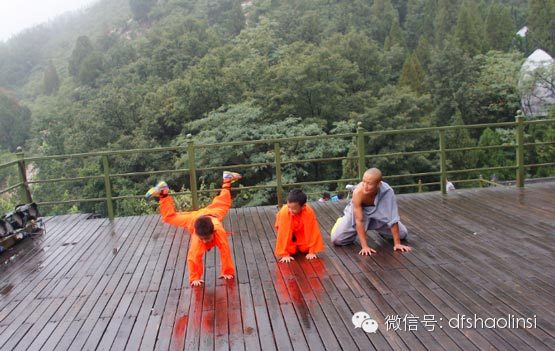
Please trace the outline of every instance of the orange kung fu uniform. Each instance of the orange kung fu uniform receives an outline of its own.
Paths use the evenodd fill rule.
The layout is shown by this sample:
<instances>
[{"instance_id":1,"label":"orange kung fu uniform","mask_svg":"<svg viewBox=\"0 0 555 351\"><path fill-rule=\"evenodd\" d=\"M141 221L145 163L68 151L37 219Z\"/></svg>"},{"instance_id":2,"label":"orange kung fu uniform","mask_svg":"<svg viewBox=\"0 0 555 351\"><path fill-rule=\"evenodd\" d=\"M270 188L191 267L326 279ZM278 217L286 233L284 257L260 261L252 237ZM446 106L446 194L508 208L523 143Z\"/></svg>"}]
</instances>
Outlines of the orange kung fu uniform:
<instances>
[{"instance_id":1,"label":"orange kung fu uniform","mask_svg":"<svg viewBox=\"0 0 555 351\"><path fill-rule=\"evenodd\" d=\"M164 222L173 225L186 228L192 235L187 259L187 263L189 271L189 282L196 280L200 280L203 274L203 254L215 246L219 248L222 266L221 275L234 275L235 271L230 249L227 238L227 232L221 223L231 206L232 201L229 187L224 187L218 196L214 198L211 204L206 207L196 211L182 212L175 212L173 199L170 196L160 197L160 213ZM201 241L195 232L194 225L195 220L201 216L210 216L214 227L214 236L212 241L206 244Z\"/></svg>"},{"instance_id":2,"label":"orange kung fu uniform","mask_svg":"<svg viewBox=\"0 0 555 351\"><path fill-rule=\"evenodd\" d=\"M315 254L324 250L324 245L316 216L312 208L307 205L304 206L299 214L295 215L290 212L287 205L284 205L276 216L275 227L277 231L277 238L276 242L275 255L281 257L286 256L290 256L298 252Z\"/></svg>"}]
</instances>

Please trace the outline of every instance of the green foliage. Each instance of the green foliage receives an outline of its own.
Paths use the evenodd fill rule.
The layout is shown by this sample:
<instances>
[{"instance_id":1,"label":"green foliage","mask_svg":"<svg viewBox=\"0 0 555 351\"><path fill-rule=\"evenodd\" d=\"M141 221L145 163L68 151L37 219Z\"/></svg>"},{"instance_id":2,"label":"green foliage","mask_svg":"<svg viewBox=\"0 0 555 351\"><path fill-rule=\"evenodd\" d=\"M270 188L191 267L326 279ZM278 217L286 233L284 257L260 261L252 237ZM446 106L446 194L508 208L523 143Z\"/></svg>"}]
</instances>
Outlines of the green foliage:
<instances>
[{"instance_id":1,"label":"green foliage","mask_svg":"<svg viewBox=\"0 0 555 351\"><path fill-rule=\"evenodd\" d=\"M18 183L19 182L19 178L17 165L10 165L12 166L0 167L0 190L6 189ZM17 190L14 190L0 194L0 213L4 213L8 211L13 209L18 202L18 195L19 195ZM15 160L15 155L11 153L4 150L0 150L1 165Z\"/></svg>"},{"instance_id":2,"label":"green foliage","mask_svg":"<svg viewBox=\"0 0 555 351\"><path fill-rule=\"evenodd\" d=\"M471 3L465 2L461 7L457 21L457 24L455 30L455 36L460 48L471 57L482 52L483 43L482 29L482 20L478 12L476 12Z\"/></svg>"},{"instance_id":3,"label":"green foliage","mask_svg":"<svg viewBox=\"0 0 555 351\"><path fill-rule=\"evenodd\" d=\"M494 51L490 51L485 55L480 55L474 58L474 63L478 64L478 77L469 88L467 96L469 108L464 120L468 124L491 123L509 121L514 121L517 111L520 107L520 95L518 91L518 78L521 65L523 59L522 54L516 52L504 53Z\"/></svg>"},{"instance_id":4,"label":"green foliage","mask_svg":"<svg viewBox=\"0 0 555 351\"><path fill-rule=\"evenodd\" d=\"M24 146L25 143L30 136L31 112L27 107L20 105L20 103L13 98L0 92L0 147L14 152L18 146Z\"/></svg>"},{"instance_id":5,"label":"green foliage","mask_svg":"<svg viewBox=\"0 0 555 351\"><path fill-rule=\"evenodd\" d=\"M430 66L429 85L436 108L436 125L447 125L451 124L456 112L457 107L461 112L465 117L469 108L467 94L471 85L476 78L478 71L474 63L455 42L449 40L443 50L434 55Z\"/></svg>"},{"instance_id":6,"label":"green foliage","mask_svg":"<svg viewBox=\"0 0 555 351\"><path fill-rule=\"evenodd\" d=\"M371 21L371 30L373 38L380 43L383 44L388 36L395 21L398 23L399 18L397 10L393 7L390 0L375 0L372 5L370 10L371 12L370 23Z\"/></svg>"},{"instance_id":7,"label":"green foliage","mask_svg":"<svg viewBox=\"0 0 555 351\"><path fill-rule=\"evenodd\" d=\"M406 44L403 32L399 24L399 21L394 17L389 34L386 39L384 44L384 48L386 51L389 50L394 46L398 46L405 49Z\"/></svg>"},{"instance_id":8,"label":"green foliage","mask_svg":"<svg viewBox=\"0 0 555 351\"><path fill-rule=\"evenodd\" d=\"M477 164L479 168L496 167L509 167L515 165L515 153L514 148L491 148L493 149L480 150L478 153L478 162ZM515 145L515 140L514 133L501 129L494 129L486 128L482 133L479 139L478 146L492 146ZM486 179L496 178L500 181L511 179L513 179L515 171L511 169L498 169L500 170L483 171L482 176Z\"/></svg>"},{"instance_id":9,"label":"green foliage","mask_svg":"<svg viewBox=\"0 0 555 351\"><path fill-rule=\"evenodd\" d=\"M495 2L490 7L487 15L485 27L486 27L485 34L486 41L488 48L492 50L505 51L509 50L511 48L514 37L515 27L510 11L508 7Z\"/></svg>"},{"instance_id":10,"label":"green foliage","mask_svg":"<svg viewBox=\"0 0 555 351\"><path fill-rule=\"evenodd\" d=\"M138 20L143 20L147 18L149 13L151 9L155 3L155 0L129 0L129 5L135 19Z\"/></svg>"},{"instance_id":11,"label":"green foliage","mask_svg":"<svg viewBox=\"0 0 555 351\"><path fill-rule=\"evenodd\" d=\"M287 116L291 115L328 120L333 120L345 116L345 112L337 109L343 106L344 99L348 99L349 88L355 85L359 77L356 66L347 60L325 48L320 48L298 42L291 45L282 53L280 62L271 68L272 86L268 87L270 91L266 95L268 99L267 103L270 110L278 116Z\"/></svg>"},{"instance_id":12,"label":"green foliage","mask_svg":"<svg viewBox=\"0 0 555 351\"><path fill-rule=\"evenodd\" d=\"M523 54L510 52L514 25L525 25L526 4L520 1L484 2L479 3L451 0L255 1L243 12L240 0L101 0L82 16L76 15L50 25L33 28L0 45L0 87L0 95L18 96L22 101L14 105L0 99L1 123L17 131L14 135L0 132L2 147L11 149L25 142L32 153L50 155L104 150L146 148L185 144L184 134L192 133L196 143L260 139L352 131L360 120L368 130L413 128L420 126L480 123L513 120L520 98L514 87ZM283 168L285 182L357 177L357 161L287 164ZM122 173L187 167L185 152L117 156L109 159L112 173ZM233 148L198 152L199 168L272 161L273 146L258 145L242 151ZM283 160L291 160L357 154L353 140L282 144ZM73 183L37 185L33 189L39 201L104 197L103 182L95 179ZM414 138L398 137L370 138L367 151L371 154L437 148L437 136L419 135ZM94 159L91 165L70 160L38 163L36 176L43 179L100 174L101 163ZM388 174L439 169L435 154L371 160ZM549 6L540 1L530 1L530 40L548 46L551 42L537 33L550 33ZM142 195L158 176L117 179L112 187L115 196ZM276 197L275 191L241 190L237 197L239 204L273 203ZM276 184L271 168L257 167L247 168L247 185ZM151 206L134 199L116 200L116 211L125 215L155 211ZM47 211L79 211L105 213L104 202L69 204L51 208ZM188 189L188 178L183 172L160 175L171 182L173 190ZM219 186L219 172L200 172L200 182L206 190ZM470 145L477 144L478 130L461 137ZM328 187L313 186L314 193L344 185L332 184ZM542 149L534 158L544 160L552 154ZM183 206L190 205L190 195L184 195ZM540 139L549 135L533 133ZM400 183L417 180L399 179Z\"/></svg>"},{"instance_id":13,"label":"green foliage","mask_svg":"<svg viewBox=\"0 0 555 351\"><path fill-rule=\"evenodd\" d=\"M533 148L528 150L525 154L525 162L528 164L537 164L552 163L555 158L555 145L545 144L543 145L538 145ZM552 124L548 126L531 125L527 131L525 138L527 143L539 143L547 141L555 142L555 128ZM549 167L534 167L529 169L528 171L532 177L551 177L555 176L555 169L554 165ZM551 112L555 115L555 110Z\"/></svg>"},{"instance_id":14,"label":"green foliage","mask_svg":"<svg viewBox=\"0 0 555 351\"><path fill-rule=\"evenodd\" d=\"M43 86L42 90L43 94L50 95L54 94L58 91L60 84L60 80L56 70L51 60L44 74Z\"/></svg>"},{"instance_id":15,"label":"green foliage","mask_svg":"<svg viewBox=\"0 0 555 351\"><path fill-rule=\"evenodd\" d=\"M69 72L72 76L77 77L81 69L81 65L85 60L88 57L94 52L94 48L92 43L88 36L80 36L76 41L75 46L72 52L71 57L69 61Z\"/></svg>"},{"instance_id":16,"label":"green foliage","mask_svg":"<svg viewBox=\"0 0 555 351\"><path fill-rule=\"evenodd\" d=\"M193 140L197 143L204 144L215 144L241 140L265 140L278 138L325 134L318 124L291 117L270 124L260 108L254 107L249 103L235 105L210 113L207 117L188 124L187 130L195 135ZM240 148L232 147L202 148L195 156L198 161L197 167L201 168L264 163L271 162L275 159L274 148L272 144L253 144ZM327 141L292 142L281 145L281 157L284 162L296 160L326 157L332 157L346 151L341 140ZM334 170L337 176L341 171L335 167L317 166L313 164L285 164L282 169L284 182L308 181L321 178L324 174L328 175ZM275 184L275 171L265 166L257 166L240 170L244 177L242 185L252 185ZM264 192L256 195L252 192L237 200L237 204L258 204L275 202L276 194L272 192ZM218 184L221 180L219 172L201 174L200 179L208 185ZM186 158L177 162L176 167L186 166L187 162ZM185 144L186 138L177 142L181 145Z\"/></svg>"},{"instance_id":17,"label":"green foliage","mask_svg":"<svg viewBox=\"0 0 555 351\"><path fill-rule=\"evenodd\" d=\"M460 6L460 2L456 0L438 0L437 5L436 16L434 20L434 28L435 44L442 49L446 39L448 42L450 37L454 30L454 26L458 23L457 19L459 11L458 10Z\"/></svg>"},{"instance_id":18,"label":"green foliage","mask_svg":"<svg viewBox=\"0 0 555 351\"><path fill-rule=\"evenodd\" d=\"M429 95L418 95L406 87L400 88L389 86L380 91L379 98L373 106L360 116L363 126L366 130L375 131L407 129L412 128L427 127L431 125L430 114L432 110L431 99ZM395 152L426 150L435 149L437 144L436 136L423 133L421 134L411 134L408 138L406 134L394 135L385 135L370 138L367 142L366 155L385 154ZM403 157L397 156L373 158L367 166L380 168L386 174L415 173L433 171L437 164L437 160L427 155L421 155L413 157ZM417 179L404 178L399 180L400 183L416 183Z\"/></svg>"},{"instance_id":19,"label":"green foliage","mask_svg":"<svg viewBox=\"0 0 555 351\"><path fill-rule=\"evenodd\" d=\"M447 153L447 165L449 169L456 170L460 170L473 168L478 159L478 153L475 151L468 151L465 150L461 151L451 151ZM446 134L446 145L448 149L452 149L470 147L476 146L476 140L472 138L468 129L462 128L460 129L448 130ZM452 123L453 126L460 126L465 124L459 111L457 111ZM458 175L450 178L457 179L460 177L467 178L473 178L478 176L478 174L470 174L466 173L462 176Z\"/></svg>"},{"instance_id":20,"label":"green foliage","mask_svg":"<svg viewBox=\"0 0 555 351\"><path fill-rule=\"evenodd\" d=\"M371 40L368 36L358 32L350 32L345 35L336 34L324 42L324 46L335 54L339 54L350 62L356 65L359 74L359 78L352 87L353 91L366 90L374 91L380 89L385 85L389 72L386 62L385 56L375 41Z\"/></svg>"},{"instance_id":21,"label":"green foliage","mask_svg":"<svg viewBox=\"0 0 555 351\"><path fill-rule=\"evenodd\" d=\"M431 61L432 50L431 46L429 42L425 37L421 37L418 42L418 44L414 52L418 59L422 67L427 74L428 74Z\"/></svg>"},{"instance_id":22,"label":"green foliage","mask_svg":"<svg viewBox=\"0 0 555 351\"><path fill-rule=\"evenodd\" d=\"M404 64L399 81L399 86L407 86L411 88L414 92L421 94L425 91L424 85L425 73L421 66L417 56L415 53L408 56Z\"/></svg>"},{"instance_id":23,"label":"green foliage","mask_svg":"<svg viewBox=\"0 0 555 351\"><path fill-rule=\"evenodd\" d=\"M99 77L102 72L103 68L103 60L101 54L97 52L94 52L89 55L80 63L77 76L77 82L83 85L87 85L92 86L96 83L96 79Z\"/></svg>"},{"instance_id":24,"label":"green foliage","mask_svg":"<svg viewBox=\"0 0 555 351\"><path fill-rule=\"evenodd\" d=\"M528 0L528 25L529 31L528 35L533 44L534 48L541 48L548 52L551 56L555 56L555 1L551 0Z\"/></svg>"},{"instance_id":25,"label":"green foliage","mask_svg":"<svg viewBox=\"0 0 555 351\"><path fill-rule=\"evenodd\" d=\"M417 44L419 44L422 39L432 42L434 41L434 19L436 15L436 10L435 1L423 0L408 0L407 9L407 14L405 23L407 44L410 50L414 50Z\"/></svg>"}]
</instances>

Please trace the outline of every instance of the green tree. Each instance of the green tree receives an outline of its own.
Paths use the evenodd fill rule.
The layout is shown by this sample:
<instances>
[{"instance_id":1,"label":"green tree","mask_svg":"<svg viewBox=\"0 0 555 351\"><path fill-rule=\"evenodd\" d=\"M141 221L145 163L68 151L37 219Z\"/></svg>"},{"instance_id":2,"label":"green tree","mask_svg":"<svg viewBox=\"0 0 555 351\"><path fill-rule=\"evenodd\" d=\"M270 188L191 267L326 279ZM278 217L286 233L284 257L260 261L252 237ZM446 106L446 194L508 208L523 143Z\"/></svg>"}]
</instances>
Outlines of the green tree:
<instances>
[{"instance_id":1,"label":"green tree","mask_svg":"<svg viewBox=\"0 0 555 351\"><path fill-rule=\"evenodd\" d=\"M233 36L238 35L245 26L246 20L241 6L242 0L234 0L232 3L231 8L227 17L226 25L225 27L228 33Z\"/></svg>"},{"instance_id":2,"label":"green tree","mask_svg":"<svg viewBox=\"0 0 555 351\"><path fill-rule=\"evenodd\" d=\"M379 91L385 85L389 75L389 70L385 60L384 53L377 43L362 33L358 32L350 32L344 36L337 34L332 36L322 44L333 53L339 55L356 65L359 75L359 79L351 82L351 91L354 93L362 90Z\"/></svg>"},{"instance_id":3,"label":"green tree","mask_svg":"<svg viewBox=\"0 0 555 351\"><path fill-rule=\"evenodd\" d=\"M407 87L388 86L381 90L373 105L367 108L364 113L357 116L364 128L369 131L379 131L429 127L431 123L430 115L433 109L431 97L425 94L421 95L416 94ZM367 138L366 155L373 155L421 150L427 150L436 149L437 139L429 134L423 133L421 134L410 134L409 138L407 134L384 135ZM380 168L384 173L389 175L407 173L429 172L436 169L438 162L432 155L420 155L413 157L394 156L386 157L372 157L371 165ZM419 179L411 179L407 177L399 179L399 183L416 183Z\"/></svg>"},{"instance_id":4,"label":"green tree","mask_svg":"<svg viewBox=\"0 0 555 351\"><path fill-rule=\"evenodd\" d=\"M451 124L457 108L465 117L467 111L471 108L472 102L469 101L468 96L469 90L479 73L475 63L458 47L457 42L448 41L443 49L434 55L430 66L429 85L436 108L436 125L442 126Z\"/></svg>"},{"instance_id":5,"label":"green tree","mask_svg":"<svg viewBox=\"0 0 555 351\"><path fill-rule=\"evenodd\" d=\"M58 90L60 85L60 81L55 67L51 61L50 61L46 70L44 74L42 90L43 94L50 95L55 94Z\"/></svg>"},{"instance_id":6,"label":"green tree","mask_svg":"<svg viewBox=\"0 0 555 351\"><path fill-rule=\"evenodd\" d=\"M209 23L219 28L224 35L229 36L235 36L245 27L245 18L241 6L241 0L207 0L199 5L204 7L202 11L205 15Z\"/></svg>"},{"instance_id":7,"label":"green tree","mask_svg":"<svg viewBox=\"0 0 555 351\"><path fill-rule=\"evenodd\" d=\"M429 68L431 63L432 48L429 42L425 37L421 37L418 42L418 44L414 52L418 59L423 69L427 72L429 72Z\"/></svg>"},{"instance_id":8,"label":"green tree","mask_svg":"<svg viewBox=\"0 0 555 351\"><path fill-rule=\"evenodd\" d=\"M528 25L529 31L528 35L534 48L541 48L548 52L551 56L555 56L555 1L551 0L528 0Z\"/></svg>"},{"instance_id":9,"label":"green tree","mask_svg":"<svg viewBox=\"0 0 555 351\"><path fill-rule=\"evenodd\" d=\"M383 44L391 30L394 20L398 20L398 14L396 10L392 5L390 0L375 0L371 7L371 15L370 19L371 27L372 38L381 44Z\"/></svg>"},{"instance_id":10,"label":"green tree","mask_svg":"<svg viewBox=\"0 0 555 351\"><path fill-rule=\"evenodd\" d=\"M405 23L407 45L410 50L414 50L421 39L426 38L433 41L434 35L434 19L436 15L436 0L408 0L407 9L407 15Z\"/></svg>"},{"instance_id":11,"label":"green tree","mask_svg":"<svg viewBox=\"0 0 555 351\"><path fill-rule=\"evenodd\" d=\"M359 71L360 78L353 87L352 93L359 90L369 90L378 91L385 86L389 74L383 52L376 42L372 40L365 34L358 32L350 32L345 35L336 34L324 42L323 46L329 49L332 53L340 55L344 58L355 64Z\"/></svg>"},{"instance_id":12,"label":"green tree","mask_svg":"<svg viewBox=\"0 0 555 351\"><path fill-rule=\"evenodd\" d=\"M204 144L216 144L240 140L261 140L278 138L324 134L320 125L297 117L289 117L276 121L268 117L261 108L254 106L249 102L224 107L211 113L206 117L190 123L186 126L186 130L194 135L193 139L195 143ZM198 161L197 166L202 168L224 166L238 164L247 164L273 162L275 159L274 146L259 143L240 148L233 147L201 148L196 156ZM314 141L282 143L281 148L281 156L283 161L328 157L332 157L345 152L346 147L342 141L330 142L319 140ZM320 176L321 169L311 163L303 164L285 164L282 169L284 183L313 180ZM243 185L275 185L275 172L270 166L247 167L243 173L244 178ZM275 203L276 195L274 190L258 191L241 192L235 200L238 205L255 205ZM217 175L209 174L200 174L201 181L208 187L219 184L220 179ZM176 167L184 167L187 162L187 158L182 158L177 162ZM187 138L181 138L177 140L177 145L185 145ZM339 173L339 167L328 167L327 171Z\"/></svg>"},{"instance_id":13,"label":"green tree","mask_svg":"<svg viewBox=\"0 0 555 351\"><path fill-rule=\"evenodd\" d=\"M317 44L320 42L322 33L322 27L320 23L319 14L313 11L310 11L301 18L298 30L299 32L298 36L300 40L311 43Z\"/></svg>"},{"instance_id":14,"label":"green tree","mask_svg":"<svg viewBox=\"0 0 555 351\"><path fill-rule=\"evenodd\" d=\"M407 57L407 59L404 64L399 81L399 86L408 86L413 91L419 94L424 93L425 89L424 85L425 77L425 73L421 66L417 56L415 52Z\"/></svg>"},{"instance_id":15,"label":"green tree","mask_svg":"<svg viewBox=\"0 0 555 351\"><path fill-rule=\"evenodd\" d=\"M509 167L514 165L515 152L513 148L489 148L491 149L480 150L478 153L477 168L504 167ZM514 144L514 133L507 132L507 130L486 128L480 136L478 145L482 147L510 145ZM482 171L482 175L487 179L491 179L494 175L499 180L503 180L514 179L514 170L510 169L501 169L497 170Z\"/></svg>"},{"instance_id":16,"label":"green tree","mask_svg":"<svg viewBox=\"0 0 555 351\"><path fill-rule=\"evenodd\" d=\"M402 48L405 48L406 46L404 35L398 20L394 17L389 34L386 39L384 44L384 48L386 51L391 49L393 46L397 45Z\"/></svg>"},{"instance_id":17,"label":"green tree","mask_svg":"<svg viewBox=\"0 0 555 351\"><path fill-rule=\"evenodd\" d=\"M484 55L479 55L474 58L472 62L476 65L477 73L476 80L468 87L466 97L467 101L464 119L466 124L492 123L508 121L513 121L517 111L520 107L520 94L518 90L518 78L523 58L521 53L517 52L504 53L495 51L491 51Z\"/></svg>"},{"instance_id":18,"label":"green tree","mask_svg":"<svg viewBox=\"0 0 555 351\"><path fill-rule=\"evenodd\" d=\"M82 62L95 51L92 43L88 36L81 36L77 38L76 43L71 55L69 62L69 72L73 77L77 77L80 71Z\"/></svg>"},{"instance_id":19,"label":"green tree","mask_svg":"<svg viewBox=\"0 0 555 351\"><path fill-rule=\"evenodd\" d=\"M447 153L447 164L449 169L456 170L460 170L474 168L478 159L478 153L475 151L451 151ZM448 130L446 134L446 145L448 149L452 149L470 147L476 147L476 140L471 137L468 129L464 128L457 128L459 129ZM465 125L462 117L460 111L457 110L451 126L461 126ZM466 173L463 178L470 178L474 176L479 176L476 174L470 174Z\"/></svg>"},{"instance_id":20,"label":"green tree","mask_svg":"<svg viewBox=\"0 0 555 351\"><path fill-rule=\"evenodd\" d=\"M456 37L460 47L464 51L471 57L475 56L477 54L482 52L482 41L483 35L481 29L479 14L471 12L473 8L466 1L460 9L455 32Z\"/></svg>"},{"instance_id":21,"label":"green tree","mask_svg":"<svg viewBox=\"0 0 555 351\"><path fill-rule=\"evenodd\" d=\"M529 151L525 157L525 162L535 164L552 163L555 158L555 145L545 144L543 145L538 145ZM528 130L528 135L525 136L525 142L538 143L555 140L555 127L552 125L547 126L543 125L531 125ZM529 171L533 177L551 177L555 175L555 171L554 167L535 167ZM550 116L547 117L554 118L555 116L555 109L553 109Z\"/></svg>"},{"instance_id":22,"label":"green tree","mask_svg":"<svg viewBox=\"0 0 555 351\"><path fill-rule=\"evenodd\" d=\"M103 59L101 54L97 52L93 52L84 59L80 64L78 74L76 79L78 83L85 85L94 86L98 77L102 74L103 70Z\"/></svg>"},{"instance_id":23,"label":"green tree","mask_svg":"<svg viewBox=\"0 0 555 351\"><path fill-rule=\"evenodd\" d=\"M30 136L31 118L31 113L28 108L19 104L19 102L5 94L0 92L0 147L14 152L18 146L24 146L25 143Z\"/></svg>"},{"instance_id":24,"label":"green tree","mask_svg":"<svg viewBox=\"0 0 555 351\"><path fill-rule=\"evenodd\" d=\"M129 0L129 5L135 19L141 21L139 20L143 20L147 18L150 11L156 1L154 0Z\"/></svg>"},{"instance_id":25,"label":"green tree","mask_svg":"<svg viewBox=\"0 0 555 351\"><path fill-rule=\"evenodd\" d=\"M456 0L438 0L437 7L436 16L434 20L434 26L435 40L436 46L443 47L444 41L453 33L457 20L460 4L460 2Z\"/></svg>"},{"instance_id":26,"label":"green tree","mask_svg":"<svg viewBox=\"0 0 555 351\"><path fill-rule=\"evenodd\" d=\"M323 119L328 122L335 121L346 113L342 109L344 99L349 96L349 88L360 78L355 65L337 54L332 53L328 49L315 47L316 46L298 42L287 47L284 51L280 63L271 68L272 83L267 94L268 100L266 104L272 112L281 118L291 115L306 118L314 118Z\"/></svg>"},{"instance_id":27,"label":"green tree","mask_svg":"<svg viewBox=\"0 0 555 351\"><path fill-rule=\"evenodd\" d=\"M181 77L188 69L198 63L200 59L206 55L211 48L223 45L216 37L215 33L209 29L208 24L204 21L185 16L177 15L175 17L171 17L163 27L154 29L147 34L146 41L142 42L137 51L140 58L136 64L139 71L146 76L155 75L167 81Z\"/></svg>"},{"instance_id":28,"label":"green tree","mask_svg":"<svg viewBox=\"0 0 555 351\"><path fill-rule=\"evenodd\" d=\"M493 50L506 51L510 49L514 38L515 26L509 8L494 1L490 7L486 19L486 27L485 34L488 48Z\"/></svg>"}]
</instances>

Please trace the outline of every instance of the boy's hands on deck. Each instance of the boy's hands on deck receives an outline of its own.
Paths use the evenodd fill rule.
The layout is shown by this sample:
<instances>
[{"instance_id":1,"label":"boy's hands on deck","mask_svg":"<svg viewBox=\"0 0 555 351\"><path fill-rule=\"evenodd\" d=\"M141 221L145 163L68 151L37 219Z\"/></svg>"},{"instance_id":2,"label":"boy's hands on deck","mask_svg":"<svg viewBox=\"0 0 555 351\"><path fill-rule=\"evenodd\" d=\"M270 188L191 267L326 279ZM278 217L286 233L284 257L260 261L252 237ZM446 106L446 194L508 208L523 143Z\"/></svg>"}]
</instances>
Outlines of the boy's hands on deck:
<instances>
[{"instance_id":1,"label":"boy's hands on deck","mask_svg":"<svg viewBox=\"0 0 555 351\"><path fill-rule=\"evenodd\" d=\"M371 254L378 252L367 245L366 247L364 247L359 251L359 255L373 255Z\"/></svg>"},{"instance_id":2,"label":"boy's hands on deck","mask_svg":"<svg viewBox=\"0 0 555 351\"><path fill-rule=\"evenodd\" d=\"M200 286L205 282L202 280L194 280L191 282L191 286L195 287Z\"/></svg>"},{"instance_id":3,"label":"boy's hands on deck","mask_svg":"<svg viewBox=\"0 0 555 351\"><path fill-rule=\"evenodd\" d=\"M317 258L316 254L310 253L309 253L304 257L308 260L316 259Z\"/></svg>"},{"instance_id":4,"label":"boy's hands on deck","mask_svg":"<svg viewBox=\"0 0 555 351\"><path fill-rule=\"evenodd\" d=\"M222 278L226 280L228 280L233 279L233 275L223 274L218 277L221 279L222 279Z\"/></svg>"},{"instance_id":5,"label":"boy's hands on deck","mask_svg":"<svg viewBox=\"0 0 555 351\"><path fill-rule=\"evenodd\" d=\"M394 251L408 252L412 251L412 247L400 244L396 244L395 246L394 244Z\"/></svg>"},{"instance_id":6,"label":"boy's hands on deck","mask_svg":"<svg viewBox=\"0 0 555 351\"><path fill-rule=\"evenodd\" d=\"M291 256L286 256L282 257L279 261L281 263L288 263L294 260L295 259Z\"/></svg>"}]
</instances>

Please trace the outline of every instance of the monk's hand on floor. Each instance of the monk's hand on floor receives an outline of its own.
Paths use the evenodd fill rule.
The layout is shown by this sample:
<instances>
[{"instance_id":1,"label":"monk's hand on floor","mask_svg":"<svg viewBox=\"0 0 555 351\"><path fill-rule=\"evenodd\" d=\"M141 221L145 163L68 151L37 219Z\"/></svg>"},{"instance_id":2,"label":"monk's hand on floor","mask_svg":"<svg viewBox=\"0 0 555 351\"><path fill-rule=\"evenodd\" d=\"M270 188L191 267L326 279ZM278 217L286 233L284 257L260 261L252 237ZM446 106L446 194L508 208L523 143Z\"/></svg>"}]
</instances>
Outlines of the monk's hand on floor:
<instances>
[{"instance_id":1,"label":"monk's hand on floor","mask_svg":"<svg viewBox=\"0 0 555 351\"><path fill-rule=\"evenodd\" d=\"M304 257L308 260L316 259L317 257L316 255L312 253L309 253Z\"/></svg>"},{"instance_id":2,"label":"monk's hand on floor","mask_svg":"<svg viewBox=\"0 0 555 351\"><path fill-rule=\"evenodd\" d=\"M368 247L364 247L360 250L359 255L373 255L371 254L376 253L376 250L372 249L373 248L366 246Z\"/></svg>"},{"instance_id":3,"label":"monk's hand on floor","mask_svg":"<svg viewBox=\"0 0 555 351\"><path fill-rule=\"evenodd\" d=\"M228 280L233 279L233 275L223 274L218 277L221 279L222 279L222 278L226 280Z\"/></svg>"},{"instance_id":4,"label":"monk's hand on floor","mask_svg":"<svg viewBox=\"0 0 555 351\"><path fill-rule=\"evenodd\" d=\"M191 282L191 286L195 287L200 286L205 282L202 280L194 280Z\"/></svg>"},{"instance_id":5,"label":"monk's hand on floor","mask_svg":"<svg viewBox=\"0 0 555 351\"><path fill-rule=\"evenodd\" d=\"M394 251L409 252L412 250L412 247L400 244L396 244L398 245L394 245Z\"/></svg>"},{"instance_id":6,"label":"monk's hand on floor","mask_svg":"<svg viewBox=\"0 0 555 351\"><path fill-rule=\"evenodd\" d=\"M282 257L279 261L279 262L284 263L288 263L294 260L294 258L290 256L286 256Z\"/></svg>"}]
</instances>

